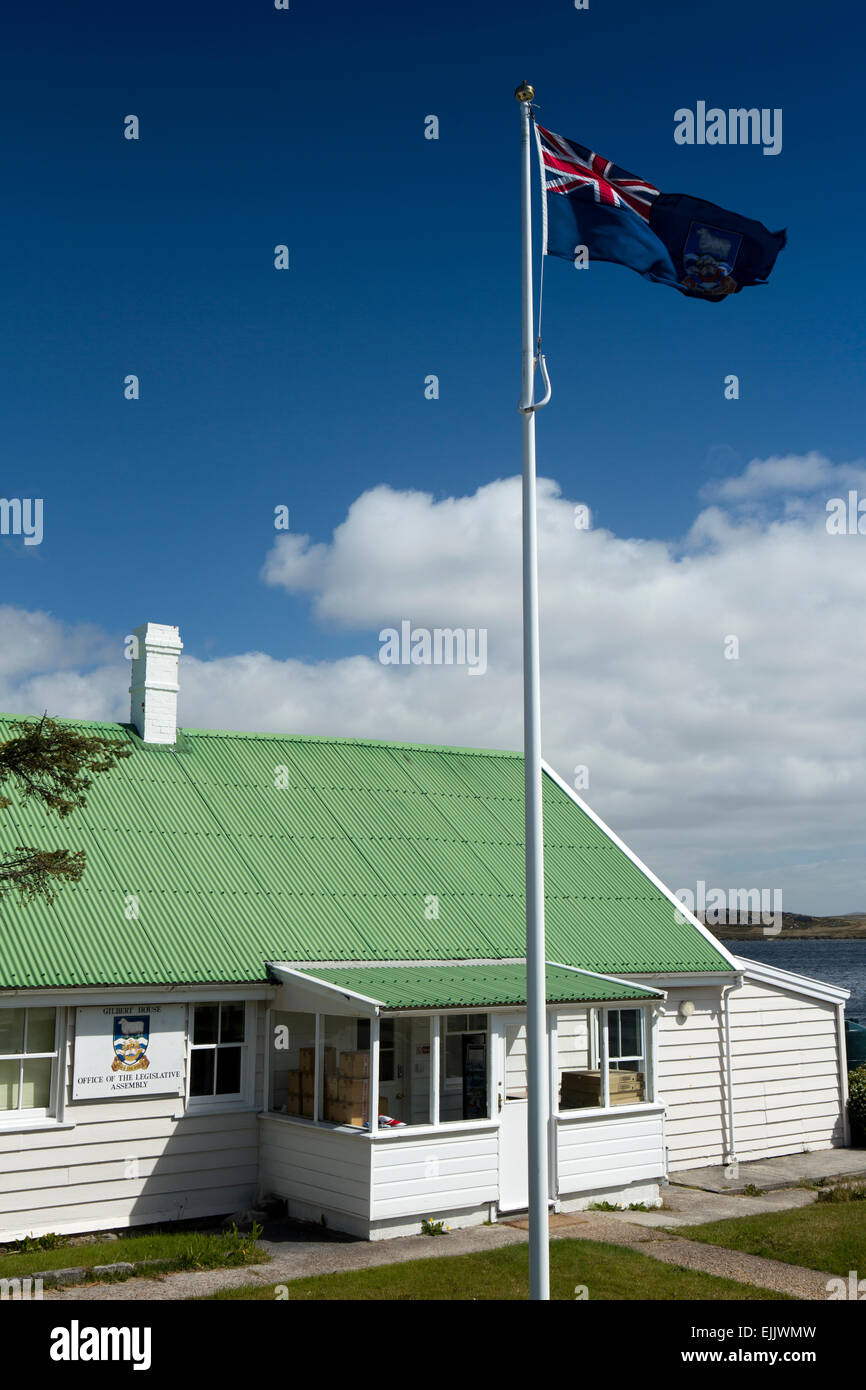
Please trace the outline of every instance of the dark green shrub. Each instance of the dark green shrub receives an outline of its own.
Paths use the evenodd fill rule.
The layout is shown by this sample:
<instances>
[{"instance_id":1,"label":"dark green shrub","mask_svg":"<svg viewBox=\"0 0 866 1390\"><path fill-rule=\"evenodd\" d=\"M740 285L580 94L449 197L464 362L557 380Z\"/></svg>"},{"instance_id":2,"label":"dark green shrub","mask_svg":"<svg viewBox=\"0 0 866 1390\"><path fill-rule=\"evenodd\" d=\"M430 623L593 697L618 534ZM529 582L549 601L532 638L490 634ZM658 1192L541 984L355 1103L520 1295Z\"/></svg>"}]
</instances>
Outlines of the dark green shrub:
<instances>
[{"instance_id":1,"label":"dark green shrub","mask_svg":"<svg viewBox=\"0 0 866 1390\"><path fill-rule=\"evenodd\" d=\"M849 1093L848 1108L851 1129L852 1145L866 1147L866 1063L848 1072Z\"/></svg>"}]
</instances>

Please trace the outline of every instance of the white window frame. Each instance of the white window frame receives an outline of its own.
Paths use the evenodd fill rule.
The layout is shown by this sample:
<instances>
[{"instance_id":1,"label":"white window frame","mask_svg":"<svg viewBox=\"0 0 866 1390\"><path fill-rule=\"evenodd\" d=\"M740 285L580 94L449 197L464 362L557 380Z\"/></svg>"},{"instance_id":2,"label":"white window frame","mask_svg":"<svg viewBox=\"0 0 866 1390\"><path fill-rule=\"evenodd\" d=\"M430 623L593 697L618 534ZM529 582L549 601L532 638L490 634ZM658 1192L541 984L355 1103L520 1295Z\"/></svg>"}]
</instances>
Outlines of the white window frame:
<instances>
[{"instance_id":1,"label":"white window frame","mask_svg":"<svg viewBox=\"0 0 866 1390\"><path fill-rule=\"evenodd\" d=\"M605 1010L605 1027L607 1028L609 1018L611 1014L620 1014L624 1012L636 1012L639 1017L640 1046L641 1050L639 1054L631 1054L615 1057L610 1054L610 1041L608 1041L608 1063L611 1070L622 1070L617 1064L623 1062L639 1062L645 1074L648 1070L647 1041L647 1010L623 1003L623 1005ZM621 1042L621 1021L618 1021L618 1033Z\"/></svg>"},{"instance_id":2,"label":"white window frame","mask_svg":"<svg viewBox=\"0 0 866 1390\"><path fill-rule=\"evenodd\" d=\"M0 1107L0 1129L21 1128L33 1123L38 1124L57 1119L59 1110L58 1084L61 1073L61 1058L65 1056L65 1011L58 1007L54 1007L54 1050L50 1052L31 1053L26 1050L29 1014L33 1008L51 1008L50 1004L28 1005L17 999L10 1007L25 1013L24 1052L0 1054L0 1062L19 1061L18 1106L14 1109ZM45 1107L25 1107L21 1105L23 1062L33 1060L44 1060L50 1058L52 1062L49 1085L49 1104Z\"/></svg>"},{"instance_id":3,"label":"white window frame","mask_svg":"<svg viewBox=\"0 0 866 1390\"><path fill-rule=\"evenodd\" d=\"M640 1069L644 1077L644 1099L633 1103L638 1105L655 1103L656 1086L654 1042L655 1038L648 1007L621 1001L615 1004L590 1007L588 1024L590 1068L600 1070L601 1090L601 1106L586 1108L609 1109L609 1075L611 1071L621 1069L614 1064L624 1061L636 1061L642 1064ZM641 1054L616 1057L609 1056L608 1014L634 1010L639 1014Z\"/></svg>"},{"instance_id":4,"label":"white window frame","mask_svg":"<svg viewBox=\"0 0 866 1390\"><path fill-rule=\"evenodd\" d=\"M254 1075L254 1065L250 1063L254 1054L254 1045L255 1003L249 1000L221 999L189 1003L188 1007L185 1090L185 1108L190 1111L231 1109L252 1104L251 1091ZM224 1047L241 1047L241 1069L240 1088L238 1092L227 1094L192 1095L190 1091L192 1055L194 1051L217 1050ZM194 1010L198 1007L218 1007L220 1019L222 1005L242 1003L244 1009L244 1038L242 1042L194 1044Z\"/></svg>"}]
</instances>

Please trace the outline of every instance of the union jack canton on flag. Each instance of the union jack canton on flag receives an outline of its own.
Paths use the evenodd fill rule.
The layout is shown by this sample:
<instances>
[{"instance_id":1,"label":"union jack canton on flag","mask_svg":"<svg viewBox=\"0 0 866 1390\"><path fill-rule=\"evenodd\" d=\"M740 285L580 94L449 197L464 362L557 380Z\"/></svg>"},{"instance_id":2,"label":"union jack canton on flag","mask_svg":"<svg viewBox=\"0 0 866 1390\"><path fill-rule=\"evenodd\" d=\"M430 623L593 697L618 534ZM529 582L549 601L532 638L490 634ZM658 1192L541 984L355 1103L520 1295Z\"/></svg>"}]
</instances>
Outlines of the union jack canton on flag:
<instances>
[{"instance_id":1,"label":"union jack canton on flag","mask_svg":"<svg viewBox=\"0 0 866 1390\"><path fill-rule=\"evenodd\" d=\"M586 147L536 125L538 148L543 170L545 195L544 253L575 261L580 247L585 247L590 259L622 263L650 280L673 286L685 295L716 302L751 285L764 284L786 239L786 231L770 232L764 225L688 195L665 193Z\"/></svg>"}]
</instances>

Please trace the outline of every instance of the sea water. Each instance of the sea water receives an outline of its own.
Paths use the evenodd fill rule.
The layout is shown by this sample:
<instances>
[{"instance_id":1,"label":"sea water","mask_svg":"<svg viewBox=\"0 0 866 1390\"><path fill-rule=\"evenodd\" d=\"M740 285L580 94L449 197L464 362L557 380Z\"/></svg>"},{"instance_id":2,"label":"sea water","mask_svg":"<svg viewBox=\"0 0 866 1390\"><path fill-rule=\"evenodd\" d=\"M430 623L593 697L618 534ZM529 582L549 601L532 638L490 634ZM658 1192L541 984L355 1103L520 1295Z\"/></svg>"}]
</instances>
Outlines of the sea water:
<instances>
[{"instance_id":1,"label":"sea water","mask_svg":"<svg viewBox=\"0 0 866 1390\"><path fill-rule=\"evenodd\" d=\"M777 937L739 942L728 940L723 943L731 953L836 986L850 989L851 996L846 1005L846 1018L866 1024L866 939L811 940L799 938L786 941Z\"/></svg>"}]
</instances>

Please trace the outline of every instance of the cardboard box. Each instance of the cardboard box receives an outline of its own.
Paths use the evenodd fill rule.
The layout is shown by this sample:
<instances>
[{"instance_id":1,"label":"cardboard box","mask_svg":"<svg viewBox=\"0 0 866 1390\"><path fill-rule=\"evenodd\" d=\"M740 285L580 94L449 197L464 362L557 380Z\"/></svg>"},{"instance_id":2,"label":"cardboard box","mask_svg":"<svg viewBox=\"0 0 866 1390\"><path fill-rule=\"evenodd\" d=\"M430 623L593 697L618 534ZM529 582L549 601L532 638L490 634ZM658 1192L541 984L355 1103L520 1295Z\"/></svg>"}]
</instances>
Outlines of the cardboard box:
<instances>
[{"instance_id":1,"label":"cardboard box","mask_svg":"<svg viewBox=\"0 0 866 1390\"><path fill-rule=\"evenodd\" d=\"M339 1100L325 1100L324 1118L331 1123L350 1125L358 1127L364 1127L367 1118L366 1113L367 1107L365 1103ZM379 1097L379 1114L387 1114L387 1102L385 1097Z\"/></svg>"},{"instance_id":2,"label":"cardboard box","mask_svg":"<svg viewBox=\"0 0 866 1390\"><path fill-rule=\"evenodd\" d=\"M337 1085L337 1099L348 1103L361 1104L367 1101L370 1088L370 1078L357 1078L340 1075L334 1079Z\"/></svg>"},{"instance_id":3,"label":"cardboard box","mask_svg":"<svg viewBox=\"0 0 866 1390\"><path fill-rule=\"evenodd\" d=\"M365 1120L364 1107L360 1104L335 1100L327 1100L325 1104L325 1119L332 1123L363 1127Z\"/></svg>"},{"instance_id":4,"label":"cardboard box","mask_svg":"<svg viewBox=\"0 0 866 1390\"><path fill-rule=\"evenodd\" d=\"M313 1075L315 1067L315 1047L299 1048L300 1066L300 1072ZM324 1074L333 1073L336 1069L336 1047L324 1047Z\"/></svg>"},{"instance_id":5,"label":"cardboard box","mask_svg":"<svg viewBox=\"0 0 866 1390\"><path fill-rule=\"evenodd\" d=\"M358 1079L369 1077L370 1071L370 1053L367 1049L360 1051L341 1051L339 1062L339 1073L344 1078Z\"/></svg>"},{"instance_id":6,"label":"cardboard box","mask_svg":"<svg viewBox=\"0 0 866 1390\"><path fill-rule=\"evenodd\" d=\"M342 1098L339 1090L341 1079L337 1073L328 1074L324 1079L325 1085L325 1096L326 1100L337 1100ZM351 1097L346 1097L346 1099L351 1099Z\"/></svg>"}]
</instances>

